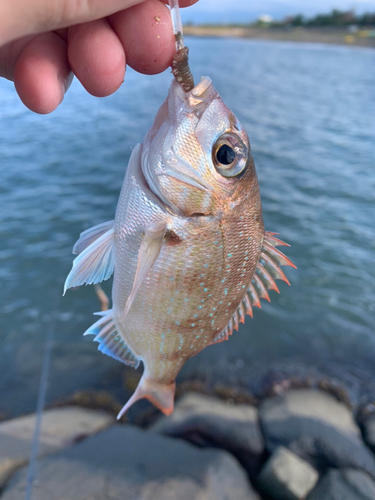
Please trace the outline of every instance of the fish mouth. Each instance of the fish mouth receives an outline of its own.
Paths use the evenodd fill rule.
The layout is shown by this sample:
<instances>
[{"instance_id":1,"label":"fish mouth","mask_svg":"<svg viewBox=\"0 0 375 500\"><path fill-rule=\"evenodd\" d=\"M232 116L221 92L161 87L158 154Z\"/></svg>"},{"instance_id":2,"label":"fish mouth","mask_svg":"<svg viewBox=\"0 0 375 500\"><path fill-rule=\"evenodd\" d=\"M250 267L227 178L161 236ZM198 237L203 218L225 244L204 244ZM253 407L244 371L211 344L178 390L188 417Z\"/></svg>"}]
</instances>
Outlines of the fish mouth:
<instances>
[{"instance_id":1,"label":"fish mouth","mask_svg":"<svg viewBox=\"0 0 375 500\"><path fill-rule=\"evenodd\" d=\"M205 173L210 170L205 163L207 154L194 136L183 145L180 137L186 135L193 135L196 125L212 100L218 97L218 93L214 88L210 79L204 78L189 92L184 92L180 85L174 80L170 88L167 98L160 108L155 118L154 122L143 143L140 168L143 175L143 183L151 193L173 213L183 216L189 215L195 200L197 200L197 212L201 213L212 212L209 206L214 192L214 186L208 182Z\"/></svg>"}]
</instances>

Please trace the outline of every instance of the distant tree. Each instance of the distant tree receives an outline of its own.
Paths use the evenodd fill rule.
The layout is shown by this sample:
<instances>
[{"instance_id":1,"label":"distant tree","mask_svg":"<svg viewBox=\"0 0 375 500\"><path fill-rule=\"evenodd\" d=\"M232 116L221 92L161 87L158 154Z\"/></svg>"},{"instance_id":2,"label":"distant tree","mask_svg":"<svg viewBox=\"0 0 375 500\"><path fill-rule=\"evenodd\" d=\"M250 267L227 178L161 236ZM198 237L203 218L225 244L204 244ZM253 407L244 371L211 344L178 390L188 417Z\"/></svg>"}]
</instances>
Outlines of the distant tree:
<instances>
[{"instance_id":1,"label":"distant tree","mask_svg":"<svg viewBox=\"0 0 375 500\"><path fill-rule=\"evenodd\" d=\"M312 26L340 26L354 24L356 23L356 18L355 14L353 10L346 11L342 11L338 9L334 9L328 14L319 14L312 18L307 21L307 25Z\"/></svg>"},{"instance_id":2,"label":"distant tree","mask_svg":"<svg viewBox=\"0 0 375 500\"><path fill-rule=\"evenodd\" d=\"M364 13L362 16L358 17L356 25L357 24L363 26L371 26L375 27L375 13Z\"/></svg>"},{"instance_id":3,"label":"distant tree","mask_svg":"<svg viewBox=\"0 0 375 500\"><path fill-rule=\"evenodd\" d=\"M334 9L329 13L323 13L307 19L301 14L286 17L283 21L273 21L270 23L265 23L262 18L259 19L251 25L266 27L264 26L278 27L295 26L293 27L305 26L312 27L347 26L354 25L370 27L375 27L375 13L367 13L357 16L353 10L343 11L338 9Z\"/></svg>"},{"instance_id":4,"label":"distant tree","mask_svg":"<svg viewBox=\"0 0 375 500\"><path fill-rule=\"evenodd\" d=\"M293 26L297 27L305 25L305 22L304 17L302 14L298 14L291 19L290 24Z\"/></svg>"}]
</instances>

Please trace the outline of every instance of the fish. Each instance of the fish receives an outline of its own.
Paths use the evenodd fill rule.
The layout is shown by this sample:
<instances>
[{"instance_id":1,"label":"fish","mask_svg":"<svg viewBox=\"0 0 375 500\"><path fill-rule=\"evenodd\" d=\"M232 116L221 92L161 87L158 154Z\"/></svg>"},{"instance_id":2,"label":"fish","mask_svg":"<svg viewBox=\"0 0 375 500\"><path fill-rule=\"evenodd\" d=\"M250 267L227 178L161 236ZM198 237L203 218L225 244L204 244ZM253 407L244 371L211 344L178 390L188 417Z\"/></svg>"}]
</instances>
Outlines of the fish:
<instances>
[{"instance_id":1,"label":"fish","mask_svg":"<svg viewBox=\"0 0 375 500\"><path fill-rule=\"evenodd\" d=\"M65 283L65 290L85 284L94 284L109 279L113 273L112 309L98 313L100 317L83 335L93 335L100 351L136 369L142 361L144 370L136 390L119 414L118 419L139 399L146 398L167 416L173 412L176 377L187 360L208 346L227 340L248 315L253 316L253 307L261 307L260 298L270 300L268 289L277 291L276 278L290 284L280 266L296 266L275 247L286 245L275 233L265 232L259 186L248 135L232 111L226 106L209 77L202 77L201 81L187 92L175 78L171 83L168 94L143 142L135 146L130 157L114 220L102 223L82 232L72 251L77 255Z\"/></svg>"}]
</instances>

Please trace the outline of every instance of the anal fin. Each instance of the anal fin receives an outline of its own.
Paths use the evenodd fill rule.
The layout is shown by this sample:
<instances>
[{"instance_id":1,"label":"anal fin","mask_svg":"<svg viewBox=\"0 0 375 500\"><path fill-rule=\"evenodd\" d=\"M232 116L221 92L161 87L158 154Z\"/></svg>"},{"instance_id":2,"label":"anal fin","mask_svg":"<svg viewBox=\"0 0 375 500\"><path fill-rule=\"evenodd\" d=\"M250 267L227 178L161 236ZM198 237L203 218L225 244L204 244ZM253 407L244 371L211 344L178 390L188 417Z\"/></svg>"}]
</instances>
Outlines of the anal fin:
<instances>
[{"instance_id":1,"label":"anal fin","mask_svg":"<svg viewBox=\"0 0 375 500\"><path fill-rule=\"evenodd\" d=\"M99 342L98 350L111 357L126 364L137 368L139 364L140 360L131 350L127 345L120 334L118 332L113 317L113 310L111 309L106 311L94 313L102 317L90 327L84 334L84 336L89 335L95 335L94 341Z\"/></svg>"}]
</instances>

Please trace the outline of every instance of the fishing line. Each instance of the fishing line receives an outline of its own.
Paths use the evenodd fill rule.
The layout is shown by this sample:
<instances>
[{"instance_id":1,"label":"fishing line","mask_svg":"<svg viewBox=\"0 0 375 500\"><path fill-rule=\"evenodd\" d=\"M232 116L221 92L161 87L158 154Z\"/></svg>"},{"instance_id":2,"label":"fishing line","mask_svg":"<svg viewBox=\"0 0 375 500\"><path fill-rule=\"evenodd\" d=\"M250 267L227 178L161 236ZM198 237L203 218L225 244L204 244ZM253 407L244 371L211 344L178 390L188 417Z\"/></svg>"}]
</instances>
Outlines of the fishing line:
<instances>
[{"instance_id":1,"label":"fishing line","mask_svg":"<svg viewBox=\"0 0 375 500\"><path fill-rule=\"evenodd\" d=\"M47 331L43 358L41 376L39 386L38 396L36 410L36 420L31 448L25 492L25 500L31 500L33 486L36 474L37 455L38 455L42 421L47 389L47 385L49 376L51 356L56 326L56 321L60 298L60 294L57 294L54 300L54 306L52 309L52 314Z\"/></svg>"},{"instance_id":2,"label":"fishing line","mask_svg":"<svg viewBox=\"0 0 375 500\"><path fill-rule=\"evenodd\" d=\"M181 20L178 0L169 0L169 4L171 12L172 24L176 42L176 50L178 51L184 47L182 22Z\"/></svg>"}]
</instances>

